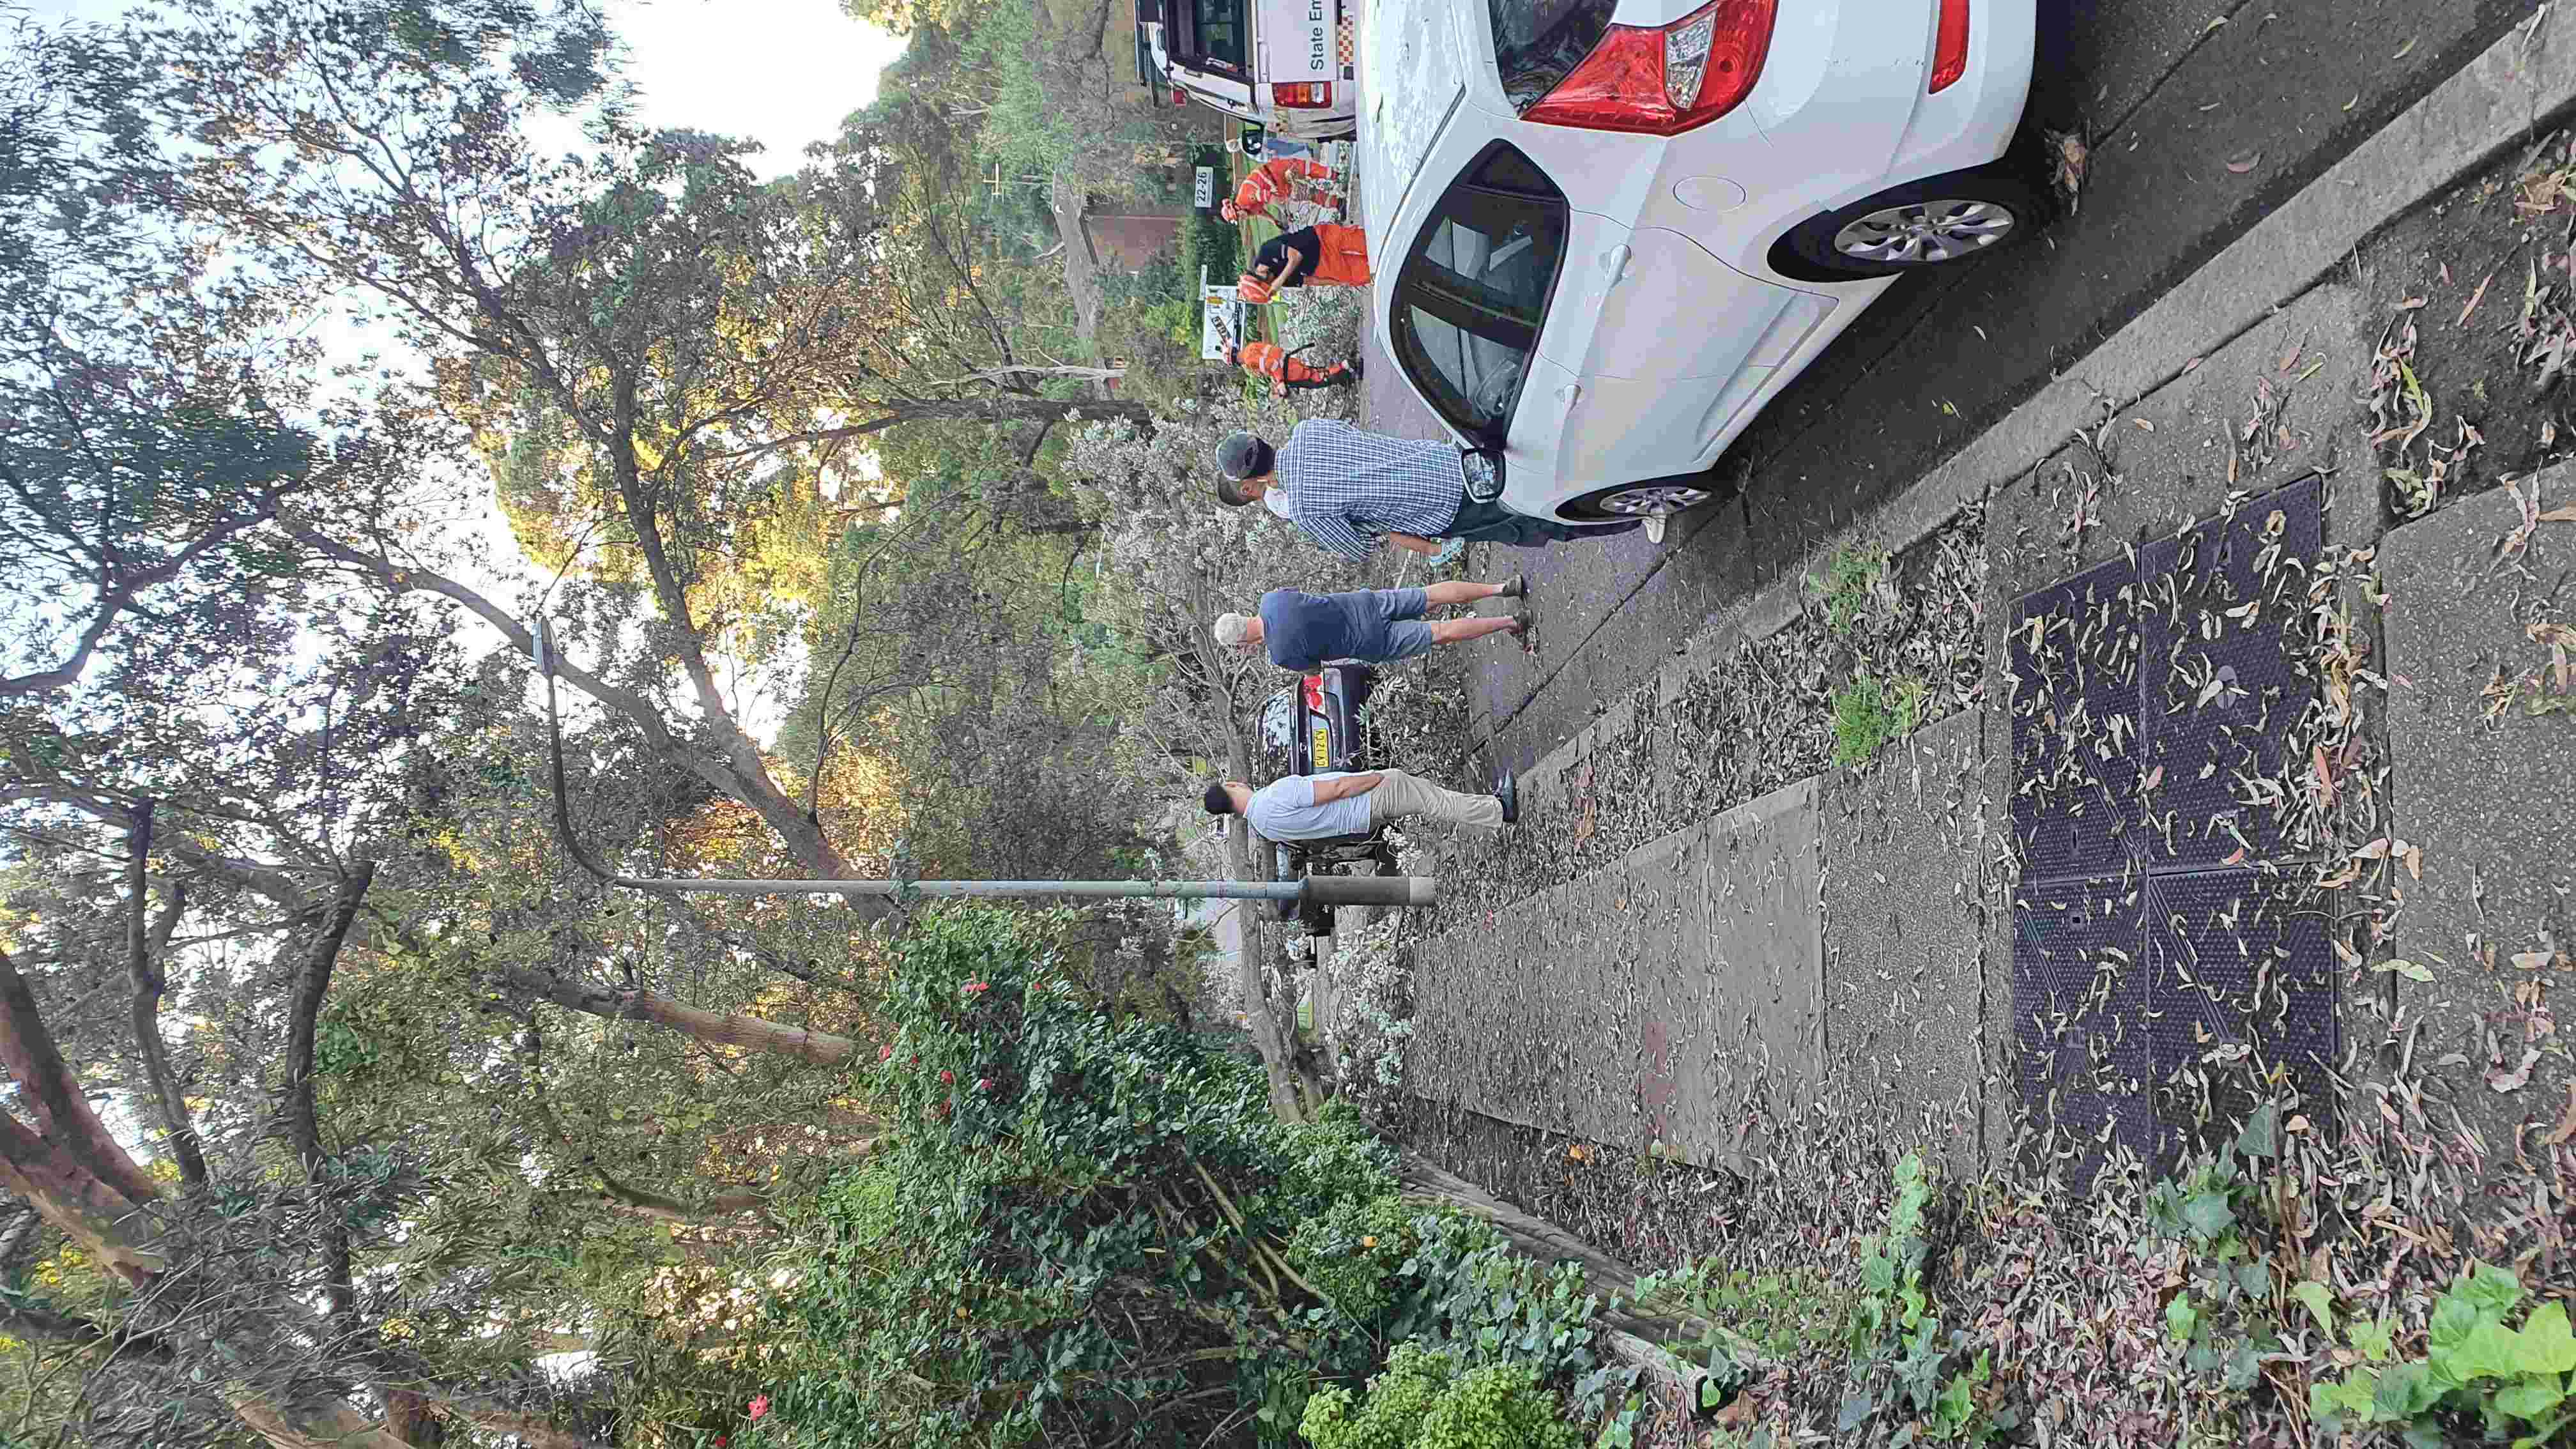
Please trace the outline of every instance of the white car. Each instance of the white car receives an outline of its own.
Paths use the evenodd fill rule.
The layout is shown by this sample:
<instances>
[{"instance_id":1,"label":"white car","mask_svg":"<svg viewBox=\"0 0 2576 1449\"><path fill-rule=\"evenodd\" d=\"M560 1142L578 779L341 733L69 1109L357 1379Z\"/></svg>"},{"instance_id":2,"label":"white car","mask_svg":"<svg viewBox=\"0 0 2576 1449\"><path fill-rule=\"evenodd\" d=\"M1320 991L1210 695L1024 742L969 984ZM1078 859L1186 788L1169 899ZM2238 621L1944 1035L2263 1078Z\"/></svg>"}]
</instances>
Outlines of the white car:
<instances>
[{"instance_id":1,"label":"white car","mask_svg":"<svg viewBox=\"0 0 2576 1449\"><path fill-rule=\"evenodd\" d=\"M1506 508L1572 523L1663 517L1708 498L1708 469L1763 407L1902 273L1972 259L2021 238L2040 216L2039 194L1996 168L2021 119L2034 55L2034 0L1369 0L1360 58L1359 170L1380 335L1408 381L1465 445L1496 459Z\"/></svg>"}]
</instances>

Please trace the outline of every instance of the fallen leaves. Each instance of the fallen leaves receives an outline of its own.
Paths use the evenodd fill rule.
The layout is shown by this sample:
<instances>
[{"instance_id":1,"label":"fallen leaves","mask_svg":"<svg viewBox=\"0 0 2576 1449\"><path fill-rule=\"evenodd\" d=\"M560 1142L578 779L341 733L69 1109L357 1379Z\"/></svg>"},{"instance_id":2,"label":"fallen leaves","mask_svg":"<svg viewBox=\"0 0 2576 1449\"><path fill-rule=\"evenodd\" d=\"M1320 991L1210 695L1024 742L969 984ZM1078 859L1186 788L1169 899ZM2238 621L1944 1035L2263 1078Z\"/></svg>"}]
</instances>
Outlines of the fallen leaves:
<instances>
[{"instance_id":1,"label":"fallen leaves","mask_svg":"<svg viewBox=\"0 0 2576 1449\"><path fill-rule=\"evenodd\" d=\"M2049 154L2053 157L2053 184L2066 196L2070 215L2079 208L2081 192L2088 174L2090 151L2081 131L2050 131L2044 134Z\"/></svg>"},{"instance_id":2,"label":"fallen leaves","mask_svg":"<svg viewBox=\"0 0 2576 1449\"><path fill-rule=\"evenodd\" d=\"M2491 1090L2501 1094L2517 1091L2527 1084L2533 1067L2539 1061L2541 1054L2537 1048L2526 1048L2517 1064L2509 1070L2499 1066L2486 1073L2486 1081Z\"/></svg>"},{"instance_id":3,"label":"fallen leaves","mask_svg":"<svg viewBox=\"0 0 2576 1449\"><path fill-rule=\"evenodd\" d=\"M2556 1147L2576 1138L2576 1080L2570 1080L2567 1085L2568 1103L2560 1121L2554 1130L2542 1136L2539 1140L2542 1145Z\"/></svg>"},{"instance_id":4,"label":"fallen leaves","mask_svg":"<svg viewBox=\"0 0 2576 1449\"><path fill-rule=\"evenodd\" d=\"M2455 326L2464 327L2482 302L2495 273L2491 271L2478 285L2456 321Z\"/></svg>"}]
</instances>

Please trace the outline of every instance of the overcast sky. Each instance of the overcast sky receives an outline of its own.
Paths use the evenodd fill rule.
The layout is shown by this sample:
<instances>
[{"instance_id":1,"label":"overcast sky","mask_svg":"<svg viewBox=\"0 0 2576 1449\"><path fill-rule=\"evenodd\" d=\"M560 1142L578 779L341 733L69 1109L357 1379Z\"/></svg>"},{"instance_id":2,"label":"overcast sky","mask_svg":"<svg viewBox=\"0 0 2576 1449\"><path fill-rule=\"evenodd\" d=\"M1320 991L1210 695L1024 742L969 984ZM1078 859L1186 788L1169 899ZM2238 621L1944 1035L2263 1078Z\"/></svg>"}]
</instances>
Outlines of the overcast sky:
<instances>
[{"instance_id":1,"label":"overcast sky","mask_svg":"<svg viewBox=\"0 0 2576 1449\"><path fill-rule=\"evenodd\" d=\"M844 115L874 100L879 70L902 52L903 40L847 18L834 0L607 0L605 11L630 50L628 74L643 91L639 120L646 125L678 126L759 140L765 148L754 168L763 178L794 170L807 143L835 136ZM18 0L39 18L111 19L129 7L125 0Z\"/></svg>"}]
</instances>

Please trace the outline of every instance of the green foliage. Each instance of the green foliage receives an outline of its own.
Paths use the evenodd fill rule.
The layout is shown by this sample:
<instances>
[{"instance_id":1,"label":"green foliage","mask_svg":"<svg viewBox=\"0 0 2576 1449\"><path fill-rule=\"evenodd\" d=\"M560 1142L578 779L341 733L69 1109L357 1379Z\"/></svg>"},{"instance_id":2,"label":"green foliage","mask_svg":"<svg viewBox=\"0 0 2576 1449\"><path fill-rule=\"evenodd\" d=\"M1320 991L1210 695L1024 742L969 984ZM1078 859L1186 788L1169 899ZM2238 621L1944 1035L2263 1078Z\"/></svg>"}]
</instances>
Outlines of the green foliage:
<instances>
[{"instance_id":1,"label":"green foliage","mask_svg":"<svg viewBox=\"0 0 2576 1449\"><path fill-rule=\"evenodd\" d=\"M1924 685L1917 679L1900 680L1892 694L1887 684L1865 671L1858 674L1836 694L1833 713L1835 744L1833 760L1837 766L1856 766L1873 757L1884 745L1908 735L1921 724L1925 697Z\"/></svg>"},{"instance_id":2,"label":"green foliage","mask_svg":"<svg viewBox=\"0 0 2576 1449\"><path fill-rule=\"evenodd\" d=\"M1837 637L1849 637L1870 608L1874 595L1880 592L1887 579L1888 554L1877 546L1846 546L1832 555L1822 579L1810 578L1810 584L1820 589L1827 614L1827 629Z\"/></svg>"},{"instance_id":3,"label":"green foliage","mask_svg":"<svg viewBox=\"0 0 2576 1449\"><path fill-rule=\"evenodd\" d=\"M2310 1388L2310 1409L2330 1430L2346 1424L2405 1425L2411 1436L2428 1439L2473 1423L2488 1442L2509 1441L2519 1449L2546 1444L2576 1417L2570 1405L2570 1374L2576 1374L2576 1341L2565 1302L2553 1299L2534 1306L2517 1329L2506 1322L2525 1299L2525 1289L2513 1271L2473 1260L2434 1307L2426 1327L2424 1356L2395 1362L2389 1325L2352 1322L2349 1343L2365 1359L2338 1379L2319 1379ZM2319 1299L2331 1297L2322 1284L2304 1283ZM2311 1303L2321 1322L2331 1322L2330 1311Z\"/></svg>"},{"instance_id":4,"label":"green foliage","mask_svg":"<svg viewBox=\"0 0 2576 1449\"><path fill-rule=\"evenodd\" d=\"M1829 1342L1839 1341L1844 1315L1853 1310L1849 1293L1819 1272L1794 1267L1777 1274L1757 1274L1727 1268L1722 1258L1711 1258L1696 1265L1685 1264L1681 1270L1686 1301L1701 1316L1736 1331L1767 1356L1793 1358Z\"/></svg>"},{"instance_id":5,"label":"green foliage","mask_svg":"<svg viewBox=\"0 0 2576 1449\"><path fill-rule=\"evenodd\" d=\"M1919 1154L1909 1154L1896 1165L1888 1232L1871 1243L1861 1262L1862 1288L1851 1315L1848 1342L1859 1378L1883 1371L1896 1393L1895 1405L1908 1411L1930 1438L1984 1444L2010 1425L2006 1415L1991 1415L1979 1404L1976 1391L1991 1380L1991 1363L1985 1351L1968 1358L1965 1330L1945 1331L1924 1287L1926 1217L1934 1199L1934 1180ZM1856 1428L1882 1407L1880 1396L1864 1389L1847 1397L1841 1417L1845 1429Z\"/></svg>"},{"instance_id":6,"label":"green foliage","mask_svg":"<svg viewBox=\"0 0 2576 1449\"><path fill-rule=\"evenodd\" d=\"M1357 1385L1395 1344L1412 1341L1466 1370L1515 1367L1522 1378L1484 1377L1459 1393L1453 1444L1523 1422L1511 1385L1545 1405L1555 1391L1598 1405L1616 1375L1597 1366L1580 1270L1524 1260L1485 1222L1399 1202L1390 1154L1343 1109L1295 1127L1271 1119L1260 1072L1167 1026L1112 1020L1069 981L1038 923L992 907L934 912L903 940L886 1007L894 1031L865 1080L866 1094L898 1115L902 1130L878 1154L787 1213L795 1240L778 1265L794 1279L764 1306L761 1336L775 1366L764 1433L793 1446L1119 1441L1140 1435L1195 1444L1232 1419L1268 1445L1289 1445L1318 1390Z\"/></svg>"},{"instance_id":7,"label":"green foliage","mask_svg":"<svg viewBox=\"0 0 2576 1449\"><path fill-rule=\"evenodd\" d=\"M2166 1333L2197 1380L2232 1395L2249 1392L2258 1381L2262 1356L2280 1350L2278 1325L2272 1315L2273 1280L2262 1256L2249 1243L2253 1215L2261 1195L2259 1184L2241 1170L2249 1154L2269 1154L2275 1147L2277 1111L2268 1106L2258 1111L2236 1144L2192 1160L2179 1176L2158 1181L2144 1195L2145 1218L2152 1238L2181 1245L2188 1275L2182 1289L2168 1301L2164 1313ZM2152 1243L2139 1244L2142 1256L2154 1253Z\"/></svg>"},{"instance_id":8,"label":"green foliage","mask_svg":"<svg viewBox=\"0 0 2576 1449\"><path fill-rule=\"evenodd\" d=\"M1309 1400L1300 1429L1314 1449L1572 1449L1581 1441L1527 1364L1492 1364L1462 1371L1456 1359L1408 1343L1398 1347L1362 1402L1343 1388L1327 1388Z\"/></svg>"}]
</instances>

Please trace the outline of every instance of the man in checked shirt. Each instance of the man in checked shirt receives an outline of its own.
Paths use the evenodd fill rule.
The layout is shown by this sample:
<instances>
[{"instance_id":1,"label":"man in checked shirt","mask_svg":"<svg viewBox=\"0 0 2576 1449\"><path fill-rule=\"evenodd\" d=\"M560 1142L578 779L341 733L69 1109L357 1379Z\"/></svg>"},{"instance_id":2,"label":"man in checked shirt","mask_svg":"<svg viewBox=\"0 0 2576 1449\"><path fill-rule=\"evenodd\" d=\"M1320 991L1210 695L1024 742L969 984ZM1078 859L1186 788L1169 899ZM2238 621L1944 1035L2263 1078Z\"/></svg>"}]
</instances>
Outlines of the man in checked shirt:
<instances>
[{"instance_id":1,"label":"man in checked shirt","mask_svg":"<svg viewBox=\"0 0 2576 1449\"><path fill-rule=\"evenodd\" d=\"M1359 561L1371 555L1381 539L1442 564L1453 560L1469 541L1528 547L1625 533L1644 525L1644 519L1583 528L1523 515L1467 495L1468 469L1490 470L1491 463L1444 442L1412 440L1368 432L1340 420L1311 419L1297 423L1285 445L1277 448L1247 432L1232 433L1219 446L1217 497L1231 507L1249 504L1282 487L1288 493L1285 508L1275 508L1320 548ZM1650 535L1660 540L1660 517Z\"/></svg>"}]
</instances>

